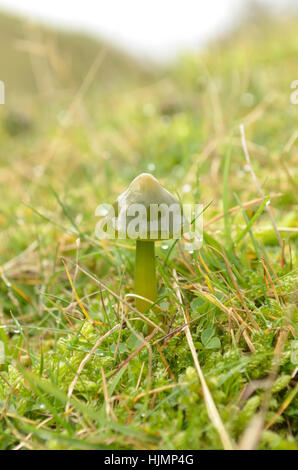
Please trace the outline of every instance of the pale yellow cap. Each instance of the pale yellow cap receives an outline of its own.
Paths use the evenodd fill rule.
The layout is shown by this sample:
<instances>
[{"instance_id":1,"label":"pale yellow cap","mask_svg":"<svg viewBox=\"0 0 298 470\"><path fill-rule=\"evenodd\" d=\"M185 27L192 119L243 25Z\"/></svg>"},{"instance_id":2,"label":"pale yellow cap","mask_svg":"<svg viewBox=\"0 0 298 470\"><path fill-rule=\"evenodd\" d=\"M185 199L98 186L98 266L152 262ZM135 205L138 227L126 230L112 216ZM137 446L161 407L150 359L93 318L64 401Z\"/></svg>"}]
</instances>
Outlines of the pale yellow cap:
<instances>
[{"instance_id":1,"label":"pale yellow cap","mask_svg":"<svg viewBox=\"0 0 298 470\"><path fill-rule=\"evenodd\" d=\"M186 222L183 216L182 207L178 199L163 187L155 177L147 173L142 173L133 180L126 191L123 192L117 199L114 205L116 216L118 219L117 232L126 233L126 238L154 240L158 240L174 238L180 238L185 227ZM137 214L142 216L142 223L138 225L138 236L130 236L130 229L135 228L134 220ZM140 206L141 212L138 211L138 204Z\"/></svg>"}]
</instances>

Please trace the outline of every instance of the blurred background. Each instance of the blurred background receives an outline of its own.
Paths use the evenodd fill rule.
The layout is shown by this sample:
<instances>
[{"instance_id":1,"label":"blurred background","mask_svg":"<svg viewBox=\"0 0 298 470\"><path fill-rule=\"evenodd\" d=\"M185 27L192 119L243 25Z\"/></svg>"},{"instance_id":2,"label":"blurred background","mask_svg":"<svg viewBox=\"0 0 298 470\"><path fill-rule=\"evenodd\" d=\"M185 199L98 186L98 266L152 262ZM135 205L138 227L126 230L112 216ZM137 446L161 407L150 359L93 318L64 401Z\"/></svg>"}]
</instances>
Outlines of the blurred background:
<instances>
[{"instance_id":1,"label":"blurred background","mask_svg":"<svg viewBox=\"0 0 298 470\"><path fill-rule=\"evenodd\" d=\"M61 236L60 229L69 233L75 231L73 223L92 234L94 229L94 209L99 203L112 201L139 172L148 171L160 178L164 184L190 201L213 202L205 217L211 217L222 209L221 186L224 160L228 144L233 146L231 190L242 191L243 200L256 195L246 170L239 134L239 123L245 123L248 142L265 191L285 191L284 201L291 202L294 198L293 188L295 179L297 107L290 102L291 84L298 77L297 62L298 44L297 1L267 0L237 2L233 0L200 2L192 0L178 1L100 0L71 3L64 1L39 2L32 0L0 0L0 79L5 84L5 105L0 105L0 186L2 194L0 202L0 260L6 260L26 247L34 236L36 223L49 244ZM283 154L282 171L274 172ZM60 206L55 195L59 194Z\"/></svg>"},{"instance_id":2,"label":"blurred background","mask_svg":"<svg viewBox=\"0 0 298 470\"><path fill-rule=\"evenodd\" d=\"M211 0L207 2L199 2L195 0L177 1L165 0L161 2L157 0L124 0L100 0L96 2L87 0L83 3L75 2L70 9L68 2L56 0L49 2L40 2L36 0L0 0L0 6L14 12L23 14L33 19L59 27L78 30L107 40L116 45L141 58L149 58L155 61L174 59L178 53L188 50L197 51L199 47L235 26L240 18L255 14L263 8L277 15L289 13L297 7L297 2L293 0L261 0L257 2L230 0Z\"/></svg>"}]
</instances>

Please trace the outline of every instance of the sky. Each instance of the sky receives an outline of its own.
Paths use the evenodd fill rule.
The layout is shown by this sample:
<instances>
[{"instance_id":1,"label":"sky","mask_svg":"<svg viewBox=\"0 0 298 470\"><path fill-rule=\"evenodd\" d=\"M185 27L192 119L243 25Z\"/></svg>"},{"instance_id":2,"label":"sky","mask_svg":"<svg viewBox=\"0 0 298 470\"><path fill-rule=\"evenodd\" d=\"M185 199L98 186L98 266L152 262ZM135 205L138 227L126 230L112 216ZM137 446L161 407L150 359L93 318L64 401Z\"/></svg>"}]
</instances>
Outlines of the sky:
<instances>
[{"instance_id":1,"label":"sky","mask_svg":"<svg viewBox=\"0 0 298 470\"><path fill-rule=\"evenodd\" d=\"M47 1L35 0L0 0L0 9L22 14L49 24L65 28L79 30L108 40L126 49L131 53L141 57L159 60L167 60L173 58L179 53L185 50L196 49L231 27L238 18L246 2L245 0L104 0L51 0ZM259 3L266 4L276 11L283 8L288 2L293 3L298 0L259 0Z\"/></svg>"}]
</instances>

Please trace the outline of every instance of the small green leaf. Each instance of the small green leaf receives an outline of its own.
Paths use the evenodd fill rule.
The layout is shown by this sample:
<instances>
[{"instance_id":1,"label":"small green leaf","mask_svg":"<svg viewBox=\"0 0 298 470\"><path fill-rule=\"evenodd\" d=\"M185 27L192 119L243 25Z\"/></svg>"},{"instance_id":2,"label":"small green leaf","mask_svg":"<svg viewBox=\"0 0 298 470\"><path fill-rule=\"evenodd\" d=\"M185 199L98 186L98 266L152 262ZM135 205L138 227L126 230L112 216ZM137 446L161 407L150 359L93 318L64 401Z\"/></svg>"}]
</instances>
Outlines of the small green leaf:
<instances>
[{"instance_id":1,"label":"small green leaf","mask_svg":"<svg viewBox=\"0 0 298 470\"><path fill-rule=\"evenodd\" d=\"M212 328L207 328L202 332L201 337L202 343L203 343L205 347L210 340L214 334L214 329Z\"/></svg>"},{"instance_id":2,"label":"small green leaf","mask_svg":"<svg viewBox=\"0 0 298 470\"><path fill-rule=\"evenodd\" d=\"M206 349L219 349L221 347L221 343L219 338L218 337L214 337L205 345Z\"/></svg>"}]
</instances>

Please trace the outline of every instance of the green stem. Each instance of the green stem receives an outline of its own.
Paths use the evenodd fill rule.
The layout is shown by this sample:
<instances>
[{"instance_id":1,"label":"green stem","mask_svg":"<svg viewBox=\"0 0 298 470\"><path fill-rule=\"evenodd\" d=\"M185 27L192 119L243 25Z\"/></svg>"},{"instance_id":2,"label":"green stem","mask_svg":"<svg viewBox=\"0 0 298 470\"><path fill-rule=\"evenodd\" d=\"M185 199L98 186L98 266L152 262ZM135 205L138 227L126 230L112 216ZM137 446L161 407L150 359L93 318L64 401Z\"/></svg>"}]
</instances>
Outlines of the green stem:
<instances>
[{"instance_id":1,"label":"green stem","mask_svg":"<svg viewBox=\"0 0 298 470\"><path fill-rule=\"evenodd\" d=\"M154 241L147 241L137 240L136 245L136 259L135 282L135 293L154 302L157 300L157 286L155 268ZM142 314L150 307L151 303L136 297L136 307Z\"/></svg>"}]
</instances>

